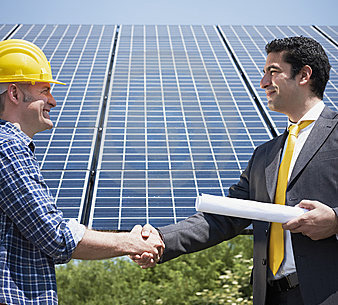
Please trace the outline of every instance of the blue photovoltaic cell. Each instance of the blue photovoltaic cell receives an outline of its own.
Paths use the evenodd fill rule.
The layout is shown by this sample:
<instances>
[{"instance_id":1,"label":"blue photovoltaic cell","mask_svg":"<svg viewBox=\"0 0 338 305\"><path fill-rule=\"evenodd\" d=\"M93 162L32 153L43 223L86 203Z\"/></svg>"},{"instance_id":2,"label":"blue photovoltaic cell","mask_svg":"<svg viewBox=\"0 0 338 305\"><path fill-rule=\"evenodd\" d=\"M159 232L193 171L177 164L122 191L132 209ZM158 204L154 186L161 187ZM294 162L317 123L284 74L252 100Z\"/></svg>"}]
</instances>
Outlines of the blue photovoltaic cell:
<instances>
[{"instance_id":1,"label":"blue photovoltaic cell","mask_svg":"<svg viewBox=\"0 0 338 305\"><path fill-rule=\"evenodd\" d=\"M338 26L317 26L319 29L321 31L331 39L335 42L336 46L338 43Z\"/></svg>"},{"instance_id":2,"label":"blue photovoltaic cell","mask_svg":"<svg viewBox=\"0 0 338 305\"><path fill-rule=\"evenodd\" d=\"M8 36L11 32L12 31L14 30L16 26L15 25L11 25L3 24L1 25L0 26L0 40L2 40Z\"/></svg>"},{"instance_id":3,"label":"blue photovoltaic cell","mask_svg":"<svg viewBox=\"0 0 338 305\"><path fill-rule=\"evenodd\" d=\"M129 230L136 224L151 223L154 227L174 223L195 213L194 203L198 194L205 193L226 196L229 187L236 182L244 169L255 147L269 140L272 136L252 96L252 92L256 95L273 127L279 133L283 132L287 123L285 116L271 111L267 108L265 93L259 87L266 56L264 48L269 41L287 36L302 35L312 37L321 43L328 54L332 69L324 97L324 103L333 109L338 109L337 75L338 67L337 26L189 26L167 25L160 26L146 25L0 25L0 39L11 38L21 38L34 42L44 51L51 64L54 77L68 85L52 85L52 92L58 105L50 112L55 128L35 135L36 152L44 177L66 218L80 218L91 228L109 230ZM241 72L246 76L248 84L242 79Z\"/></svg>"},{"instance_id":4,"label":"blue photovoltaic cell","mask_svg":"<svg viewBox=\"0 0 338 305\"><path fill-rule=\"evenodd\" d=\"M214 26L121 26L118 39L110 91L107 118L105 122L102 153L99 160L98 173L90 222L93 227L104 228L109 224L118 230L131 229L134 224L148 222L154 225L162 225L176 222L195 213L194 204L197 194L204 193L226 196L229 186L236 182L256 146L270 139L268 131L260 116Z\"/></svg>"}]
</instances>

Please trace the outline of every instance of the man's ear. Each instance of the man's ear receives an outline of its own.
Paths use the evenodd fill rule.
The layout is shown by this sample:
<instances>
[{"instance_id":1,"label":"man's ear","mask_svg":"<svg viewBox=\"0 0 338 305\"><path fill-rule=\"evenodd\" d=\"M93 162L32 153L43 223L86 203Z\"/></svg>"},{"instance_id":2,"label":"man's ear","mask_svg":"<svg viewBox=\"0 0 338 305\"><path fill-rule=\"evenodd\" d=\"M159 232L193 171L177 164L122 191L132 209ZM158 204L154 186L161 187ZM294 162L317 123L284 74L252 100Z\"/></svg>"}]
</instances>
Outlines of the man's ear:
<instances>
[{"instance_id":1,"label":"man's ear","mask_svg":"<svg viewBox=\"0 0 338 305\"><path fill-rule=\"evenodd\" d=\"M22 93L16 84L12 83L8 85L7 93L9 97L9 98L13 103L18 104L19 102L20 96L21 98Z\"/></svg>"},{"instance_id":2,"label":"man's ear","mask_svg":"<svg viewBox=\"0 0 338 305\"><path fill-rule=\"evenodd\" d=\"M305 65L301 70L299 73L300 75L300 82L299 80L300 85L304 85L309 83L312 73L312 69L309 65Z\"/></svg>"}]
</instances>

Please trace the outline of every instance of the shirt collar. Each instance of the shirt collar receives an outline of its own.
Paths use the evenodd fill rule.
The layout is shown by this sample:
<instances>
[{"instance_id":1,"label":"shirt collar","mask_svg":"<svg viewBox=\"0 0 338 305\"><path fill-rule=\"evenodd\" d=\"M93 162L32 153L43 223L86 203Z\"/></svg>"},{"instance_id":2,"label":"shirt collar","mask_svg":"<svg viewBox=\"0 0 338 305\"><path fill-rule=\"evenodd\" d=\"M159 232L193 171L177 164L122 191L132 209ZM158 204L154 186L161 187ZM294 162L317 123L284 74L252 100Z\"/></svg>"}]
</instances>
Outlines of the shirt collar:
<instances>
[{"instance_id":1,"label":"shirt collar","mask_svg":"<svg viewBox=\"0 0 338 305\"><path fill-rule=\"evenodd\" d=\"M0 119L0 129L1 129L8 134L10 134L14 135L24 142L24 144L30 148L33 153L35 149L35 146L31 138L13 124L10 122Z\"/></svg>"},{"instance_id":2,"label":"shirt collar","mask_svg":"<svg viewBox=\"0 0 338 305\"><path fill-rule=\"evenodd\" d=\"M313 106L297 123L297 124L301 122L302 121L309 120L316 121L319 117L325 106L324 102L321 100ZM296 124L294 123L289 121L288 119L288 127L291 125Z\"/></svg>"}]
</instances>

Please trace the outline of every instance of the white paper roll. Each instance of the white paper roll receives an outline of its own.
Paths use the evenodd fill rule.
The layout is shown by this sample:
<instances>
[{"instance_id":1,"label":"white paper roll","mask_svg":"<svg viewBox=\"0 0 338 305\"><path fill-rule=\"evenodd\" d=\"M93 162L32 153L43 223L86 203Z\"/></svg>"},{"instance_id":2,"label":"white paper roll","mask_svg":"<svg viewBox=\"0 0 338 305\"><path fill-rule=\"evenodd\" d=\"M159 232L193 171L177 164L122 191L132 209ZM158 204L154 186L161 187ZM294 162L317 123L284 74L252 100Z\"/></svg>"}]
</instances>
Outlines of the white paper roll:
<instances>
[{"instance_id":1,"label":"white paper roll","mask_svg":"<svg viewBox=\"0 0 338 305\"><path fill-rule=\"evenodd\" d=\"M285 223L307 212L308 210L301 208L288 206L277 204L264 203L260 202L240 199L210 195L206 194L197 197L196 202L196 210L202 212L238 217L271 222Z\"/></svg>"}]
</instances>

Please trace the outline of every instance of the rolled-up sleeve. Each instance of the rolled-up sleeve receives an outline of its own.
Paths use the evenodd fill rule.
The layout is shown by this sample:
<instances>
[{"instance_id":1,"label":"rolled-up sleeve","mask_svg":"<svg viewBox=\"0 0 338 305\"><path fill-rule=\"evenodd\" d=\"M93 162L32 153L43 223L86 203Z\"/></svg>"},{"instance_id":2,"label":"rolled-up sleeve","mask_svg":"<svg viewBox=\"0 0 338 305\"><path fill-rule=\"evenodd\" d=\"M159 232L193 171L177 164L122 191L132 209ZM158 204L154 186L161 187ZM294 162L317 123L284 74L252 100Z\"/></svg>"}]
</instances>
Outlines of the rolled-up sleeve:
<instances>
[{"instance_id":1,"label":"rolled-up sleeve","mask_svg":"<svg viewBox=\"0 0 338 305\"><path fill-rule=\"evenodd\" d=\"M67 263L71 258L72 254L83 235L85 227L74 220L65 220L61 211L57 209L54 199L49 190L40 172L38 163L29 148L14 140L3 142L0 152L0 165L1 169L0 190L1 196L0 207L16 226L24 237L57 263Z\"/></svg>"}]
</instances>

